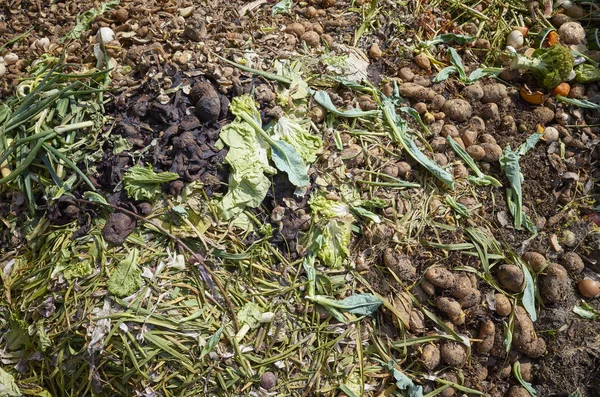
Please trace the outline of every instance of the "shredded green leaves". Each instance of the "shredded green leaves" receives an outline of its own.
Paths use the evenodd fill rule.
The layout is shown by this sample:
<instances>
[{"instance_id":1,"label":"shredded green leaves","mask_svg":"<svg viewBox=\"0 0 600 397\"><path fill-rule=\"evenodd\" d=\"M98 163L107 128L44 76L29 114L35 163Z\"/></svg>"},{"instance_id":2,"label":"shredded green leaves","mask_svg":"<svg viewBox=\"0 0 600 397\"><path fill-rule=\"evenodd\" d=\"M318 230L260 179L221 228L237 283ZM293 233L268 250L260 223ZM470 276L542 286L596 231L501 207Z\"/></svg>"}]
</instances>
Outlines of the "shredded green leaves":
<instances>
[{"instance_id":1,"label":"shredded green leaves","mask_svg":"<svg viewBox=\"0 0 600 397\"><path fill-rule=\"evenodd\" d=\"M155 173L150 165L146 167L136 166L129 169L125 174L123 178L124 189L129 197L138 201L149 200L153 200L161 193L161 184L175 180L179 178L178 174L170 172Z\"/></svg>"}]
</instances>

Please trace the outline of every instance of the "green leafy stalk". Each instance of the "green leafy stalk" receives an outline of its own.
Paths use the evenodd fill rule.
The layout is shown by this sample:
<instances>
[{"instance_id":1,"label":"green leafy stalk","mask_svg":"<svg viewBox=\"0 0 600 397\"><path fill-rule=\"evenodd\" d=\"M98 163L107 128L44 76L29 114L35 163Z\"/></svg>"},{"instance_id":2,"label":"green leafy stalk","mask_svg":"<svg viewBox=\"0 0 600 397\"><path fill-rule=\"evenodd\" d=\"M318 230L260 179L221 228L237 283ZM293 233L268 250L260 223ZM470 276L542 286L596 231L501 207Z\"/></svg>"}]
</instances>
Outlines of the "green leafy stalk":
<instances>
[{"instance_id":1,"label":"green leafy stalk","mask_svg":"<svg viewBox=\"0 0 600 397\"><path fill-rule=\"evenodd\" d=\"M434 162L423 154L418 148L413 141L406 136L406 131L408 127L406 121L403 120L396 114L394 105L392 101L388 99L384 99L382 104L384 117L390 128L393 140L400 143L403 148L411 157L445 184L452 189L454 188L454 180L451 174L441 168Z\"/></svg>"},{"instance_id":2,"label":"green leafy stalk","mask_svg":"<svg viewBox=\"0 0 600 397\"><path fill-rule=\"evenodd\" d=\"M478 167L475 162L472 158L452 137L448 136L446 140L448 144L465 163L475 172L476 176L474 177L469 175L468 180L471 182L481 186L487 186L489 185L497 187L501 187L502 185L498 180L490 176L484 174Z\"/></svg>"}]
</instances>

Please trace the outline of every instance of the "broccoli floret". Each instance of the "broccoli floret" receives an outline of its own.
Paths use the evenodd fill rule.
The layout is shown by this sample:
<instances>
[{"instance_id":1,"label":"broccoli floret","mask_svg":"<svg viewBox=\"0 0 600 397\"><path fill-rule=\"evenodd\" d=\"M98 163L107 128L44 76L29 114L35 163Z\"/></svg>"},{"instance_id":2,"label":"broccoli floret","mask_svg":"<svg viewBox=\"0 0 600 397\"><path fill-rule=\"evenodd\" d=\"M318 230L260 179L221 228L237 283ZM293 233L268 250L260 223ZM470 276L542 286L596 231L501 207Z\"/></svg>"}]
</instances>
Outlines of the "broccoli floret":
<instances>
[{"instance_id":1,"label":"broccoli floret","mask_svg":"<svg viewBox=\"0 0 600 397\"><path fill-rule=\"evenodd\" d=\"M551 89L568 79L574 66L574 58L570 50L566 47L559 44L556 44L548 48L541 48L534 51L531 58L516 54L510 64L510 69L523 69L533 74L541 85L546 88Z\"/></svg>"}]
</instances>

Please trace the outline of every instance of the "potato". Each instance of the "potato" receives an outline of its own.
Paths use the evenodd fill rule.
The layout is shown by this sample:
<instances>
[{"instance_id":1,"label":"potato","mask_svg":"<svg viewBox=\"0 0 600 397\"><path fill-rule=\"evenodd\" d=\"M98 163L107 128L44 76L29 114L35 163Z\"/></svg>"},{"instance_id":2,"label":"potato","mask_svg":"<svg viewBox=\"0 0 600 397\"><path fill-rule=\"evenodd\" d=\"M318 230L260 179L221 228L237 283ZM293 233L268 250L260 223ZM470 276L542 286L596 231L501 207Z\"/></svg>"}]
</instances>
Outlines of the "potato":
<instances>
[{"instance_id":1,"label":"potato","mask_svg":"<svg viewBox=\"0 0 600 397\"><path fill-rule=\"evenodd\" d=\"M409 324L410 328L410 330L414 333L423 333L425 330L425 321L424 314L419 310L417 310L413 309L410 314Z\"/></svg>"},{"instance_id":2,"label":"potato","mask_svg":"<svg viewBox=\"0 0 600 397\"><path fill-rule=\"evenodd\" d=\"M411 314L413 307L411 298L406 292L402 292L395 295L391 300L392 305L395 310L392 314L392 316L395 322L401 321L405 327L410 327L410 320Z\"/></svg>"},{"instance_id":3,"label":"potato","mask_svg":"<svg viewBox=\"0 0 600 397\"><path fill-rule=\"evenodd\" d=\"M460 315L460 313L462 310L459 302L451 298L445 297L438 297L436 300L436 305L439 310L443 312L451 318L454 318Z\"/></svg>"},{"instance_id":4,"label":"potato","mask_svg":"<svg viewBox=\"0 0 600 397\"><path fill-rule=\"evenodd\" d=\"M534 272L539 272L543 269L546 262L546 258L541 254L536 252L530 251L522 255L522 259L531 267Z\"/></svg>"},{"instance_id":5,"label":"potato","mask_svg":"<svg viewBox=\"0 0 600 397\"><path fill-rule=\"evenodd\" d=\"M568 252L563 256L562 260L562 264L567 271L577 274L582 272L585 267L582 259L577 253L573 252Z\"/></svg>"},{"instance_id":6,"label":"potato","mask_svg":"<svg viewBox=\"0 0 600 397\"><path fill-rule=\"evenodd\" d=\"M497 277L500 283L504 288L510 292L519 292L522 290L524 281L524 276L523 272L521 268L515 265L501 265L498 270Z\"/></svg>"},{"instance_id":7,"label":"potato","mask_svg":"<svg viewBox=\"0 0 600 397\"><path fill-rule=\"evenodd\" d=\"M467 359L467 352L465 346L456 342L445 342L441 347L441 357L444 363L451 366L456 367L462 367L465 363Z\"/></svg>"},{"instance_id":8,"label":"potato","mask_svg":"<svg viewBox=\"0 0 600 397\"><path fill-rule=\"evenodd\" d=\"M562 266L553 262L546 269L545 273L540 276L540 290L541 296L545 303L556 303L565 299L570 289L570 281L566 269Z\"/></svg>"},{"instance_id":9,"label":"potato","mask_svg":"<svg viewBox=\"0 0 600 397\"><path fill-rule=\"evenodd\" d=\"M448 381L459 384L459 380L456 374L452 372L447 372L442 375L442 378ZM447 389L445 389L441 394L440 392L439 396L444 397L451 397L455 395L455 389L451 387Z\"/></svg>"},{"instance_id":10,"label":"potato","mask_svg":"<svg viewBox=\"0 0 600 397\"><path fill-rule=\"evenodd\" d=\"M532 369L533 363L531 359L526 357L519 360L520 362L520 369L521 375L524 381L531 382L533 378Z\"/></svg>"},{"instance_id":11,"label":"potato","mask_svg":"<svg viewBox=\"0 0 600 397\"><path fill-rule=\"evenodd\" d=\"M461 299L469 293L472 288L471 279L465 274L459 274L455 276L455 282L450 292L451 296L457 299Z\"/></svg>"},{"instance_id":12,"label":"potato","mask_svg":"<svg viewBox=\"0 0 600 397\"><path fill-rule=\"evenodd\" d=\"M412 264L408 256L399 254L399 253L393 250L388 248L385 252L383 256L383 262L397 277L403 281L413 281L416 277L416 268Z\"/></svg>"},{"instance_id":13,"label":"potato","mask_svg":"<svg viewBox=\"0 0 600 397\"><path fill-rule=\"evenodd\" d=\"M284 32L296 35L298 37L302 36L305 33L306 29L304 25L296 22L297 23L292 23L286 26L284 30Z\"/></svg>"},{"instance_id":14,"label":"potato","mask_svg":"<svg viewBox=\"0 0 600 397\"><path fill-rule=\"evenodd\" d=\"M509 389L508 397L530 397L530 395L528 391L524 388L520 386L512 386L510 390Z\"/></svg>"},{"instance_id":15,"label":"potato","mask_svg":"<svg viewBox=\"0 0 600 397\"><path fill-rule=\"evenodd\" d=\"M420 284L419 284L425 293L431 296L435 295L435 286L428 281L424 279L423 279Z\"/></svg>"},{"instance_id":16,"label":"potato","mask_svg":"<svg viewBox=\"0 0 600 397\"><path fill-rule=\"evenodd\" d=\"M533 323L525 309L523 307L517 306L515 309L515 324L513 336L513 345L516 350L527 355L532 358L537 358L544 354L546 348L546 344L544 340L536 335Z\"/></svg>"},{"instance_id":17,"label":"potato","mask_svg":"<svg viewBox=\"0 0 600 397\"><path fill-rule=\"evenodd\" d=\"M501 316L507 316L511 313L512 309L512 307L509 299L504 295L500 293L496 293L495 295L496 313Z\"/></svg>"},{"instance_id":18,"label":"potato","mask_svg":"<svg viewBox=\"0 0 600 397\"><path fill-rule=\"evenodd\" d=\"M477 289L471 288L464 297L459 300L460 304L462 308L468 308L479 305L481 301L481 294L479 290Z\"/></svg>"},{"instance_id":19,"label":"potato","mask_svg":"<svg viewBox=\"0 0 600 397\"><path fill-rule=\"evenodd\" d=\"M475 346L480 353L488 353L492 348L494 344L495 332L495 326L493 322L489 319L481 324L478 337L482 341L476 342Z\"/></svg>"},{"instance_id":20,"label":"potato","mask_svg":"<svg viewBox=\"0 0 600 397\"><path fill-rule=\"evenodd\" d=\"M446 289L453 287L455 281L455 277L453 273L444 268L440 267L429 267L425 273L425 278L432 284L438 287Z\"/></svg>"},{"instance_id":21,"label":"potato","mask_svg":"<svg viewBox=\"0 0 600 397\"><path fill-rule=\"evenodd\" d=\"M438 309L446 314L450 319L453 323L459 325L464 323L465 319L465 314L462 310L459 302L451 298L445 297L440 297L436 299L436 305Z\"/></svg>"},{"instance_id":22,"label":"potato","mask_svg":"<svg viewBox=\"0 0 600 397\"><path fill-rule=\"evenodd\" d=\"M423 347L420 359L423 364L428 370L432 370L440 364L441 355L439 350L436 345L428 344Z\"/></svg>"}]
</instances>

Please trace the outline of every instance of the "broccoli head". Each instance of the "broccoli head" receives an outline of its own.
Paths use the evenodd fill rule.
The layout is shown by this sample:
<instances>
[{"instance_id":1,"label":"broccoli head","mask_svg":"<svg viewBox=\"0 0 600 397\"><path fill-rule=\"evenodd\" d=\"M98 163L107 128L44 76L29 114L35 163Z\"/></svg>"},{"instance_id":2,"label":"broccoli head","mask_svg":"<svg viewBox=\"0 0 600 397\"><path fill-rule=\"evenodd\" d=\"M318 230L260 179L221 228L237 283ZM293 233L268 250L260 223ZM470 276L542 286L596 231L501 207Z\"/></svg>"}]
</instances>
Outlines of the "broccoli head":
<instances>
[{"instance_id":1,"label":"broccoli head","mask_svg":"<svg viewBox=\"0 0 600 397\"><path fill-rule=\"evenodd\" d=\"M516 69L525 70L535 76L539 84L546 88L551 89L568 79L574 66L574 58L569 48L556 44L548 48L541 48L534 51L531 58L516 54L509 65L510 69Z\"/></svg>"}]
</instances>

